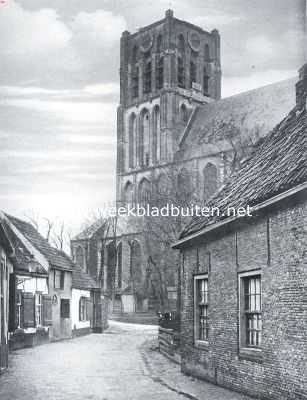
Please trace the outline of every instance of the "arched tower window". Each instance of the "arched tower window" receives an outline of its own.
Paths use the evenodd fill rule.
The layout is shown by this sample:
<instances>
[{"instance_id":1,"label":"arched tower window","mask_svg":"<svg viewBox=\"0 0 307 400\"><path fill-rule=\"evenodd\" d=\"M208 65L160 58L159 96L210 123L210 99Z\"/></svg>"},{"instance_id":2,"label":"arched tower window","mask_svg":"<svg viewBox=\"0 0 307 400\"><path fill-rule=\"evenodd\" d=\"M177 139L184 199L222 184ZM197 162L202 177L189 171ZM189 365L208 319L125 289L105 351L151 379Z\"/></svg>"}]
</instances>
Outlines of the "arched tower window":
<instances>
[{"instance_id":1,"label":"arched tower window","mask_svg":"<svg viewBox=\"0 0 307 400\"><path fill-rule=\"evenodd\" d=\"M139 183L138 198L139 204L145 206L150 203L151 197L151 185L149 181L145 178Z\"/></svg>"},{"instance_id":2,"label":"arched tower window","mask_svg":"<svg viewBox=\"0 0 307 400\"><path fill-rule=\"evenodd\" d=\"M178 37L177 45L179 53L181 53L182 56L184 56L185 50L185 42L184 37L181 33Z\"/></svg>"},{"instance_id":3,"label":"arched tower window","mask_svg":"<svg viewBox=\"0 0 307 400\"><path fill-rule=\"evenodd\" d=\"M128 181L125 186L124 189L124 201L128 204L133 204L133 184L129 181Z\"/></svg>"},{"instance_id":4,"label":"arched tower window","mask_svg":"<svg viewBox=\"0 0 307 400\"><path fill-rule=\"evenodd\" d=\"M132 98L137 98L139 93L139 68L137 67L133 67L132 78L132 84L131 88L132 94Z\"/></svg>"},{"instance_id":5,"label":"arched tower window","mask_svg":"<svg viewBox=\"0 0 307 400\"><path fill-rule=\"evenodd\" d=\"M133 65L136 64L138 56L138 47L135 45L132 50L132 57L131 62Z\"/></svg>"},{"instance_id":6,"label":"arched tower window","mask_svg":"<svg viewBox=\"0 0 307 400\"><path fill-rule=\"evenodd\" d=\"M151 86L152 68L152 64L150 60L146 62L144 67L143 84L143 91L145 94L151 92Z\"/></svg>"},{"instance_id":7,"label":"arched tower window","mask_svg":"<svg viewBox=\"0 0 307 400\"><path fill-rule=\"evenodd\" d=\"M205 167L203 171L204 192L204 200L206 201L214 194L217 189L217 183L218 173L217 168L214 164L210 163L208 163Z\"/></svg>"},{"instance_id":8,"label":"arched tower window","mask_svg":"<svg viewBox=\"0 0 307 400\"><path fill-rule=\"evenodd\" d=\"M160 57L157 64L156 81L156 87L157 89L161 89L163 88L164 78L164 58L162 57Z\"/></svg>"},{"instance_id":9,"label":"arched tower window","mask_svg":"<svg viewBox=\"0 0 307 400\"><path fill-rule=\"evenodd\" d=\"M180 107L180 114L179 112L180 120L181 122L186 123L188 120L188 112L187 108L185 104L182 104Z\"/></svg>"},{"instance_id":10,"label":"arched tower window","mask_svg":"<svg viewBox=\"0 0 307 400\"><path fill-rule=\"evenodd\" d=\"M190 63L190 88L192 88L193 83L197 81L197 71L196 62L193 60L191 60Z\"/></svg>"},{"instance_id":11,"label":"arched tower window","mask_svg":"<svg viewBox=\"0 0 307 400\"><path fill-rule=\"evenodd\" d=\"M162 35L159 35L157 39L157 52L158 54L162 52L163 48L163 42Z\"/></svg>"},{"instance_id":12,"label":"arched tower window","mask_svg":"<svg viewBox=\"0 0 307 400\"><path fill-rule=\"evenodd\" d=\"M78 266L83 269L84 269L85 265L85 258L84 249L80 246L78 246L76 250L75 257L75 261Z\"/></svg>"},{"instance_id":13,"label":"arched tower window","mask_svg":"<svg viewBox=\"0 0 307 400\"><path fill-rule=\"evenodd\" d=\"M128 150L129 160L129 167L132 168L134 167L135 163L135 157L134 153L136 137L136 115L133 113L132 113L129 118L129 131L128 144L129 152Z\"/></svg>"},{"instance_id":14,"label":"arched tower window","mask_svg":"<svg viewBox=\"0 0 307 400\"><path fill-rule=\"evenodd\" d=\"M178 36L177 45L178 50L177 65L177 80L178 86L184 88L185 86L185 42L184 37L182 34Z\"/></svg>"},{"instance_id":15,"label":"arched tower window","mask_svg":"<svg viewBox=\"0 0 307 400\"><path fill-rule=\"evenodd\" d=\"M154 163L157 161L158 157L158 141L160 134L160 109L158 105L157 104L154 108L153 113L153 125L152 144L152 159Z\"/></svg>"},{"instance_id":16,"label":"arched tower window","mask_svg":"<svg viewBox=\"0 0 307 400\"><path fill-rule=\"evenodd\" d=\"M209 95L209 77L207 71L207 70L208 69L204 68L203 73L203 94L207 96Z\"/></svg>"},{"instance_id":17,"label":"arched tower window","mask_svg":"<svg viewBox=\"0 0 307 400\"><path fill-rule=\"evenodd\" d=\"M122 287L122 243L119 243L117 247L117 274L116 279L117 287L120 288Z\"/></svg>"},{"instance_id":18,"label":"arched tower window","mask_svg":"<svg viewBox=\"0 0 307 400\"><path fill-rule=\"evenodd\" d=\"M184 62L182 57L180 56L178 56L177 61L177 82L179 87L185 88L185 75Z\"/></svg>"},{"instance_id":19,"label":"arched tower window","mask_svg":"<svg viewBox=\"0 0 307 400\"><path fill-rule=\"evenodd\" d=\"M139 140L139 160L140 166L148 166L150 162L150 123L149 112L147 109L143 109L140 115L140 119Z\"/></svg>"},{"instance_id":20,"label":"arched tower window","mask_svg":"<svg viewBox=\"0 0 307 400\"><path fill-rule=\"evenodd\" d=\"M208 61L206 62L210 61L210 49L208 44L205 44L204 53L205 61Z\"/></svg>"}]
</instances>

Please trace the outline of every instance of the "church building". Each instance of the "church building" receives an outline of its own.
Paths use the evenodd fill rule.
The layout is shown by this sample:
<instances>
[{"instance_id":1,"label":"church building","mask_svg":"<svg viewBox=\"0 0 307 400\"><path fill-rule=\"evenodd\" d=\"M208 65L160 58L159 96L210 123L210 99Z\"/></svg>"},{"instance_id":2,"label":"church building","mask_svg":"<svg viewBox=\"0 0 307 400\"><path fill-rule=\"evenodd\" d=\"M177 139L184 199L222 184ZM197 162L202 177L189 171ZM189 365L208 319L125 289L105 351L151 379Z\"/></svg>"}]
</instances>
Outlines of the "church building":
<instances>
[{"instance_id":1,"label":"church building","mask_svg":"<svg viewBox=\"0 0 307 400\"><path fill-rule=\"evenodd\" d=\"M118 108L117 133L116 205L122 205L180 203L185 205L209 199L248 153L249 149L282 119L295 104L294 80L287 80L221 100L221 73L220 36L216 29L209 32L200 27L176 18L171 10L167 10L164 18L133 33L123 32L120 43L120 104ZM183 227L181 222L173 227L173 219L150 220L138 217L119 217L116 222L116 227L106 228L106 221L96 223L73 239L71 244L74 261L80 264L100 283L106 297L110 299L111 311L118 313L151 312L177 309L179 252L171 249L171 245Z\"/></svg>"}]
</instances>

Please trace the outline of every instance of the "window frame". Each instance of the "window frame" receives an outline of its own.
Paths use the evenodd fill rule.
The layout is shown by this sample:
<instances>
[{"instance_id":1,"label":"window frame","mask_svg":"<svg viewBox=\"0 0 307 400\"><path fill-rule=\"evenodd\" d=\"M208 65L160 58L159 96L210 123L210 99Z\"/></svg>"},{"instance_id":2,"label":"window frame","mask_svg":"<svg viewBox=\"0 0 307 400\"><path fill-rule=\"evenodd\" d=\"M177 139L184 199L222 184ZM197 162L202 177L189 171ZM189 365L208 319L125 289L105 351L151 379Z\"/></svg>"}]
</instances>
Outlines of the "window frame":
<instances>
[{"instance_id":1,"label":"window frame","mask_svg":"<svg viewBox=\"0 0 307 400\"><path fill-rule=\"evenodd\" d=\"M262 351L262 345L261 341L259 346L248 345L246 340L247 334L246 335L247 324L246 319L245 298L245 291L244 287L246 280L249 280L253 278L260 277L260 310L255 313L260 314L261 318L261 340L262 340L263 329L262 324L262 312L263 314L262 305L262 271L259 269L250 271L238 273L238 318L239 330L238 328L239 335L238 339L239 343L239 354L245 356L243 355L257 356L261 355Z\"/></svg>"},{"instance_id":2,"label":"window frame","mask_svg":"<svg viewBox=\"0 0 307 400\"><path fill-rule=\"evenodd\" d=\"M35 297L35 325L36 327L40 327L43 326L43 294L44 293L36 291L34 295Z\"/></svg>"},{"instance_id":3,"label":"window frame","mask_svg":"<svg viewBox=\"0 0 307 400\"><path fill-rule=\"evenodd\" d=\"M210 303L209 288L209 273L202 273L200 274L195 274L193 277L193 314L194 336L194 345L197 347L207 347L209 344L209 339L210 333L209 335L210 324L208 323L209 317L209 307ZM198 293L198 282L202 280L207 281L207 304L205 304L206 312L206 328L208 331L207 336L205 340L199 338L199 330L200 326L199 317L199 305L197 301Z\"/></svg>"},{"instance_id":4,"label":"window frame","mask_svg":"<svg viewBox=\"0 0 307 400\"><path fill-rule=\"evenodd\" d=\"M65 286L65 271L57 269L54 269L54 289L59 290L64 290ZM59 285L57 285L57 281L56 276L58 272L59 274Z\"/></svg>"},{"instance_id":5,"label":"window frame","mask_svg":"<svg viewBox=\"0 0 307 400\"><path fill-rule=\"evenodd\" d=\"M86 322L87 320L87 313L86 309L87 305L87 301L85 296L81 296L79 300L79 322Z\"/></svg>"}]
</instances>

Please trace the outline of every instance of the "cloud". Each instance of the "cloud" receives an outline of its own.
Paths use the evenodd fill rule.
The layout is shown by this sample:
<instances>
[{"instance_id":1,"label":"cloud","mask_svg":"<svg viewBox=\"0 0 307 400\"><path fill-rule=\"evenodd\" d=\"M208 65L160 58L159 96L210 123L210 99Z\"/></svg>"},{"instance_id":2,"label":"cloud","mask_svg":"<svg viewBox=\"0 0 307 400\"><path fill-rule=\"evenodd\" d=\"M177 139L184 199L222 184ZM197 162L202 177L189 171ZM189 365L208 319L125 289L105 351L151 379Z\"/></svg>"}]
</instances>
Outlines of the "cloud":
<instances>
[{"instance_id":1,"label":"cloud","mask_svg":"<svg viewBox=\"0 0 307 400\"><path fill-rule=\"evenodd\" d=\"M114 15L111 11L98 10L92 13L84 12L79 12L74 18L71 27L73 33L74 41L80 43L82 48L84 49L90 47L105 49L111 49L113 45L118 43L119 34L126 29L126 21L121 15Z\"/></svg>"},{"instance_id":2,"label":"cloud","mask_svg":"<svg viewBox=\"0 0 307 400\"><path fill-rule=\"evenodd\" d=\"M47 8L35 10L29 10L13 0L11 0L1 7L0 20L0 37L7 40L1 40L0 47L0 56L2 64L2 72L0 80L5 83L10 82L14 83L27 81L55 83L59 85L85 80L84 72L96 71L97 75L91 74L95 80L101 73L103 65L114 77L114 62L118 61L115 56L105 58L107 52L118 48L118 40L120 32L126 28L126 22L123 16L114 14L110 11L98 9L93 12L79 12L67 19L62 18L55 9Z\"/></svg>"}]
</instances>

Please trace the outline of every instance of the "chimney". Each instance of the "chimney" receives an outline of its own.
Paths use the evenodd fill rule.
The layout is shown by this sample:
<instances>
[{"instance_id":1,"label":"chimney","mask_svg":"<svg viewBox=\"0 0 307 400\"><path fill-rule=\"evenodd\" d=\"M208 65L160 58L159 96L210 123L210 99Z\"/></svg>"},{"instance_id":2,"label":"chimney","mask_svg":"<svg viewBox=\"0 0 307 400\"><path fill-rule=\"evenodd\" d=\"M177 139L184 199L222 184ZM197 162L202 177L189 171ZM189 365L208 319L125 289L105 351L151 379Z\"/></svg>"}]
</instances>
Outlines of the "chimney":
<instances>
[{"instance_id":1,"label":"chimney","mask_svg":"<svg viewBox=\"0 0 307 400\"><path fill-rule=\"evenodd\" d=\"M299 80L296 84L296 103L299 108L299 109L306 108L307 90L307 63L302 66L302 67L299 71Z\"/></svg>"}]
</instances>

